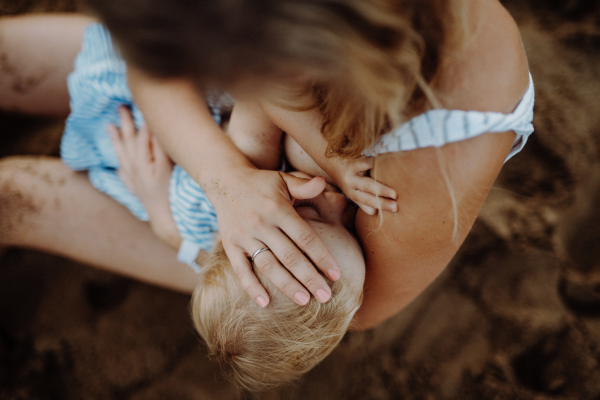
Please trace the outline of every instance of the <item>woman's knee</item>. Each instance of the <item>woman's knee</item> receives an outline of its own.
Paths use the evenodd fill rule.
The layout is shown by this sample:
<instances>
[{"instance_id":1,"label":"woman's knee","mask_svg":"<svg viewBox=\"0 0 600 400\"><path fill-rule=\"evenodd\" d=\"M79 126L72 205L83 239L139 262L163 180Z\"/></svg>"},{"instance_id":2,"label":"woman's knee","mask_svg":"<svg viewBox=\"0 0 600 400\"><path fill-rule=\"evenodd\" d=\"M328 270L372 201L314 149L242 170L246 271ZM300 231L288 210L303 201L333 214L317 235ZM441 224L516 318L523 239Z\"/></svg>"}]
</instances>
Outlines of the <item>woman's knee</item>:
<instances>
[{"instance_id":1,"label":"woman's knee","mask_svg":"<svg viewBox=\"0 0 600 400\"><path fill-rule=\"evenodd\" d=\"M36 176L35 164L36 160L30 157L9 157L0 160L0 243L5 245L18 244L20 238L27 230L32 228L33 217L41 212L40 198L36 197L33 191L36 185L31 183L33 183L31 178Z\"/></svg>"}]
</instances>

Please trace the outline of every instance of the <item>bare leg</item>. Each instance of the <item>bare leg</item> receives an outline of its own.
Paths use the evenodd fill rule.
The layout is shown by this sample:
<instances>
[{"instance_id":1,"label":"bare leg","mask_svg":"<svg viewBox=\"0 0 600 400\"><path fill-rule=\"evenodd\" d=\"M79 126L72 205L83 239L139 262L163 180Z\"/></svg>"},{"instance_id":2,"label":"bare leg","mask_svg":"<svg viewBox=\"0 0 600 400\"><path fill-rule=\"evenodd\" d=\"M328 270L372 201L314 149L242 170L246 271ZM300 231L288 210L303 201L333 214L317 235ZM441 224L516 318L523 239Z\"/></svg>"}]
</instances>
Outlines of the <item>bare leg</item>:
<instances>
[{"instance_id":1,"label":"bare leg","mask_svg":"<svg viewBox=\"0 0 600 400\"><path fill-rule=\"evenodd\" d=\"M113 272L123 274L153 284L184 292L191 292L199 281L199 277L186 265L176 262L176 252L153 233L147 223L139 221L126 209L113 200L94 189L84 173L70 171L59 159L40 157L11 157L0 160L0 244L34 248L66 256Z\"/></svg>"},{"instance_id":2,"label":"bare leg","mask_svg":"<svg viewBox=\"0 0 600 400\"><path fill-rule=\"evenodd\" d=\"M73 62L80 48L85 27L94 20L84 16L69 14L42 14L0 18L0 109L36 114L55 116L66 116L69 112L69 98L66 82L67 75L73 70Z\"/></svg>"}]
</instances>

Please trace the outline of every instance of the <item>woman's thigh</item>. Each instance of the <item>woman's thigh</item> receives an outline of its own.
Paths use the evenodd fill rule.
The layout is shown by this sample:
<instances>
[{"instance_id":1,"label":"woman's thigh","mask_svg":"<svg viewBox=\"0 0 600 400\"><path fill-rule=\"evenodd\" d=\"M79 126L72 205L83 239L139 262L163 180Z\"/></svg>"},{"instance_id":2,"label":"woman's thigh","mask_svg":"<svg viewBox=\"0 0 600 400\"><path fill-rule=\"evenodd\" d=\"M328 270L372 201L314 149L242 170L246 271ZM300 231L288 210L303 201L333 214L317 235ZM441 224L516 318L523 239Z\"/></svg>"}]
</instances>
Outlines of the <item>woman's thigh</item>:
<instances>
[{"instance_id":1,"label":"woman's thigh","mask_svg":"<svg viewBox=\"0 0 600 400\"><path fill-rule=\"evenodd\" d=\"M0 109L40 115L65 116L69 114L69 97L66 81L68 74L72 71L75 57L80 50L83 34L86 26L93 21L91 18L74 14L39 14L0 18Z\"/></svg>"},{"instance_id":2,"label":"woman's thigh","mask_svg":"<svg viewBox=\"0 0 600 400\"><path fill-rule=\"evenodd\" d=\"M198 276L186 265L177 262L175 251L153 234L148 223L137 220L130 212L113 200L92 187L85 173L75 172L67 168L59 159L42 157L10 157L0 160L0 244L34 248L54 253L153 284L185 292L192 292L198 281Z\"/></svg>"}]
</instances>

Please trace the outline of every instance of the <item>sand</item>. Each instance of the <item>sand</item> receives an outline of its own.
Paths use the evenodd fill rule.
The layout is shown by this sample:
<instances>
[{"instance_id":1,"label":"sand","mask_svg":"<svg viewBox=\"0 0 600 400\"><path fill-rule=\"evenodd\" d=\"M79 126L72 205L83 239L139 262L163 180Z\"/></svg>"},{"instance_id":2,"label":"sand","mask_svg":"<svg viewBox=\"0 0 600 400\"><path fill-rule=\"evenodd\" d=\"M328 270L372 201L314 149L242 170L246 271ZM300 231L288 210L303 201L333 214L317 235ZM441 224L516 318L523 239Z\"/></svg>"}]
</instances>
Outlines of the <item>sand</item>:
<instances>
[{"instance_id":1,"label":"sand","mask_svg":"<svg viewBox=\"0 0 600 400\"><path fill-rule=\"evenodd\" d=\"M371 332L348 334L333 354L296 384L261 395L263 399L600 399L600 155L600 5L595 1L561 0L505 0L521 29L537 91L535 133L522 153L506 164L469 237L448 268L432 286L404 311ZM0 251L0 399L231 399L251 397L236 393L207 358L202 343L198 341L188 320L188 297L119 277L58 257L30 250L4 249ZM0 156L15 154L56 154L63 122L0 114ZM74 10L72 0L1 0L0 15L37 11Z\"/></svg>"}]
</instances>

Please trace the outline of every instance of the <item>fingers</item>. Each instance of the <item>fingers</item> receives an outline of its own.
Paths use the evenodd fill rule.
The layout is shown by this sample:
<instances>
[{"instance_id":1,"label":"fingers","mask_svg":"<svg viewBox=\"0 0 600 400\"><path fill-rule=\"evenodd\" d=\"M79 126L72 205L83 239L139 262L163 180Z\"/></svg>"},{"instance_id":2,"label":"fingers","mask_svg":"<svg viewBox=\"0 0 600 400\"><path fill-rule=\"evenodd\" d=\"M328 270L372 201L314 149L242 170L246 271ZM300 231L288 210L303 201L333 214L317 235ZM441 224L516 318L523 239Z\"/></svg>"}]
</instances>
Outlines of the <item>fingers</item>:
<instances>
[{"instance_id":1,"label":"fingers","mask_svg":"<svg viewBox=\"0 0 600 400\"><path fill-rule=\"evenodd\" d=\"M264 308L269 302L269 297L266 291L254 273L251 266L250 262L241 249L237 249L226 253L230 261L235 274L239 280L243 288L250 297L260 306Z\"/></svg>"},{"instance_id":2,"label":"fingers","mask_svg":"<svg viewBox=\"0 0 600 400\"><path fill-rule=\"evenodd\" d=\"M363 171L365 172L372 169L374 166L375 161L375 157L363 157L356 159L352 160L351 168L353 168L355 172Z\"/></svg>"},{"instance_id":3,"label":"fingers","mask_svg":"<svg viewBox=\"0 0 600 400\"><path fill-rule=\"evenodd\" d=\"M376 214L378 209L360 203L356 203L360 209L364 212L369 215L374 215Z\"/></svg>"},{"instance_id":4,"label":"fingers","mask_svg":"<svg viewBox=\"0 0 600 400\"><path fill-rule=\"evenodd\" d=\"M319 195L326 188L326 180L322 177L316 177L309 179L302 178L286 173L280 173L287 186L289 192L292 198L301 199L310 199Z\"/></svg>"},{"instance_id":5,"label":"fingers","mask_svg":"<svg viewBox=\"0 0 600 400\"><path fill-rule=\"evenodd\" d=\"M125 141L134 139L136 133L136 129L131 111L126 106L119 106L118 111L120 116L121 124L121 130L123 137Z\"/></svg>"},{"instance_id":6,"label":"fingers","mask_svg":"<svg viewBox=\"0 0 600 400\"><path fill-rule=\"evenodd\" d=\"M310 295L305 287L304 287L284 268L280 264L274 254L270 251L264 251L255 256L254 263L258 270L288 297L300 305L304 305L308 303L310 299Z\"/></svg>"},{"instance_id":7,"label":"fingers","mask_svg":"<svg viewBox=\"0 0 600 400\"><path fill-rule=\"evenodd\" d=\"M317 272L314 267L316 267L326 276L333 281L339 279L340 273L340 269L336 261L322 241L314 231L297 213L292 213L288 218L283 220L280 227L283 231L296 245L295 247L292 243L290 247L286 247L282 254L276 254L277 258L282 261L286 268L295 276L315 295L319 288L329 292L328 284L323 285L324 280ZM306 283L309 279L315 282L315 285L311 287L310 283ZM307 260L304 254L312 261L312 264ZM315 274L308 272L313 270ZM305 265L308 269L304 269Z\"/></svg>"},{"instance_id":8,"label":"fingers","mask_svg":"<svg viewBox=\"0 0 600 400\"><path fill-rule=\"evenodd\" d=\"M150 133L145 124L138 132L133 144L135 147L134 151L136 152L139 159L149 163L152 163L154 160L153 148L153 144L151 140Z\"/></svg>"},{"instance_id":9,"label":"fingers","mask_svg":"<svg viewBox=\"0 0 600 400\"><path fill-rule=\"evenodd\" d=\"M133 181L130 179L132 175L131 172L132 171L131 160L127 153L127 150L124 144L122 135L120 130L113 124L109 124L107 127L107 130L111 139L116 154L119 161L119 167L117 173L128 188L132 189Z\"/></svg>"},{"instance_id":10,"label":"fingers","mask_svg":"<svg viewBox=\"0 0 600 400\"><path fill-rule=\"evenodd\" d=\"M124 149L121 134L118 128L113 124L109 124L107 127L107 131L110 137L113 144L114 149L119 161L121 168L125 158L124 155Z\"/></svg>"},{"instance_id":11,"label":"fingers","mask_svg":"<svg viewBox=\"0 0 600 400\"><path fill-rule=\"evenodd\" d=\"M143 156L142 160L147 161L149 160L148 137L145 138L145 142L137 141L140 139L130 110L125 106L120 106L118 109L121 124L120 131L120 135L122 143L123 153L124 158L130 160L135 166L135 160L139 159L136 157ZM140 148L141 147L146 147L146 149Z\"/></svg>"},{"instance_id":12,"label":"fingers","mask_svg":"<svg viewBox=\"0 0 600 400\"><path fill-rule=\"evenodd\" d=\"M357 203L362 210L366 213L370 215L374 215L378 209L394 212L398 212L398 205L396 201L388 199L383 197L379 197L359 190L355 190L350 197L353 201ZM370 209L374 209L372 213Z\"/></svg>"},{"instance_id":13,"label":"fingers","mask_svg":"<svg viewBox=\"0 0 600 400\"><path fill-rule=\"evenodd\" d=\"M156 137L150 133L151 137L151 141L152 155L158 165L168 165L172 168L173 164L161 145ZM148 129L145 124L141 129Z\"/></svg>"},{"instance_id":14,"label":"fingers","mask_svg":"<svg viewBox=\"0 0 600 400\"><path fill-rule=\"evenodd\" d=\"M369 177L356 177L353 185L355 189L346 194L355 202L356 202L363 211L369 215L375 215L378 209L393 212L398 212L398 205L396 199L397 195L394 189L390 187L380 183Z\"/></svg>"},{"instance_id":15,"label":"fingers","mask_svg":"<svg viewBox=\"0 0 600 400\"><path fill-rule=\"evenodd\" d=\"M314 266L298 248L294 243L281 234L280 237L285 239L279 241L275 238L271 238L273 257L271 261L273 270L276 270L280 261L286 268L280 267L284 271L289 271L290 276L276 280L276 278L266 274L285 295L302 305L306 304L310 297L306 298L304 290L308 290L319 302L324 303L328 301L331 297L331 289L323 277ZM323 269L333 281L339 278L339 270L334 270L332 266L325 265L324 259L320 259ZM311 233L316 236L306 239L313 242L320 241L316 234ZM334 264L336 269L335 261L332 256L330 264ZM326 248L322 249L328 254L329 253Z\"/></svg>"},{"instance_id":16,"label":"fingers","mask_svg":"<svg viewBox=\"0 0 600 400\"><path fill-rule=\"evenodd\" d=\"M359 177L356 186L358 189L366 193L395 200L397 199L397 195L396 191L392 188L379 182L374 179L370 177Z\"/></svg>"}]
</instances>

